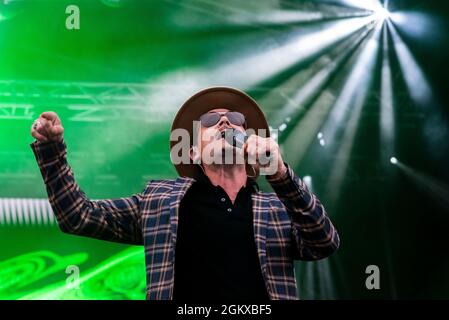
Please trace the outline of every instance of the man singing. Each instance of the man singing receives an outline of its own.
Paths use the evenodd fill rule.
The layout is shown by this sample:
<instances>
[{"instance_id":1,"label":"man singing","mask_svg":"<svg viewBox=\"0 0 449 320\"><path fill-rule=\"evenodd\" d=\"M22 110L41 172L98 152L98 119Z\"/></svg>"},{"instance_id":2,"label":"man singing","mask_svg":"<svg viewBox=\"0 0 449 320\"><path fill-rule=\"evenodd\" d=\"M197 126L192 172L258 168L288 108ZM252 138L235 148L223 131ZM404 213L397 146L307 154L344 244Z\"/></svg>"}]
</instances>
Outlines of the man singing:
<instances>
[{"instance_id":1,"label":"man singing","mask_svg":"<svg viewBox=\"0 0 449 320\"><path fill-rule=\"evenodd\" d=\"M53 112L44 112L32 125L30 134L37 139L31 145L44 180L50 203L62 232L105 240L144 246L147 278L147 299L175 299L179 301L251 301L298 299L293 260L319 260L327 257L337 250L340 238L320 202L304 183L283 160L278 145L269 135L269 127L262 111L254 100L240 90L224 87L214 87L200 91L188 99L178 111L171 128L172 133L186 132L189 139L170 139L171 157L180 177L172 180L151 180L141 193L126 198L92 201L80 190L66 156L67 150L63 138L63 128L59 117ZM270 168L266 177L275 192L267 193L258 191L256 179L265 168ZM228 139L227 132L245 133L251 130L256 133L243 140L241 148ZM225 156L231 150L232 162Z\"/></svg>"}]
</instances>

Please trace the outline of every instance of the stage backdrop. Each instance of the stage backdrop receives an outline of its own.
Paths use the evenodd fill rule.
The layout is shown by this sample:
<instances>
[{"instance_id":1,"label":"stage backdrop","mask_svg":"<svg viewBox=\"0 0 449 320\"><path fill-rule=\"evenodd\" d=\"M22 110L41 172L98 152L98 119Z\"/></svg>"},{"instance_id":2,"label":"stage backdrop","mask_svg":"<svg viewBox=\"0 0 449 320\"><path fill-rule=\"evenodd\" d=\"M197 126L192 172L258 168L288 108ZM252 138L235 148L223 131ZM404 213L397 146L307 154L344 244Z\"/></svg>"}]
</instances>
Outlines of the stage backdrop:
<instances>
[{"instance_id":1,"label":"stage backdrop","mask_svg":"<svg viewBox=\"0 0 449 320\"><path fill-rule=\"evenodd\" d=\"M341 248L334 256L320 262L297 262L296 269L300 297L304 299L377 298L449 298L449 254L447 248L449 217L448 51L448 4L444 1L391 0L382 7L377 1L340 0L336 1L251 0L247 1L177 0L152 1L134 0L9 0L0 5L0 299L145 299L145 273L143 248L111 243L64 234L59 231L47 200L44 185L30 147L30 125L41 112L51 110L58 113L64 126L69 162L82 189L92 199L117 198L140 192L149 180L177 176L169 158L169 131L172 119L182 102L199 89L215 85L233 86L246 91L260 103L287 161L321 199L341 236ZM366 286L373 269L380 272L379 286L372 288ZM271 190L262 176L258 181L263 190Z\"/></svg>"}]
</instances>

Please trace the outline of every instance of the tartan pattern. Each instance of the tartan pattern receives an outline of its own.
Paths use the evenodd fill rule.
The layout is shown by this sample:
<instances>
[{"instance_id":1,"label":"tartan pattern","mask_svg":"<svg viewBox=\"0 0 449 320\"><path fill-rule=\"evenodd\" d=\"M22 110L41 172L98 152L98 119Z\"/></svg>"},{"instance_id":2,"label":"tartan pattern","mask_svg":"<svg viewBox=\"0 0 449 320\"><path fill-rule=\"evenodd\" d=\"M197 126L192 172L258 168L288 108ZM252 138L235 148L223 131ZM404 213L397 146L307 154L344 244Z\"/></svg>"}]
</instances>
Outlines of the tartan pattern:
<instances>
[{"instance_id":1,"label":"tartan pattern","mask_svg":"<svg viewBox=\"0 0 449 320\"><path fill-rule=\"evenodd\" d=\"M150 180L142 192L126 198L93 201L88 199L76 182L72 170L67 161L67 149L64 142L32 142L31 146L40 169L48 194L48 198L62 232L104 240L137 245L144 245L147 281L147 299L167 300L173 297L175 250L179 208L181 200L195 180L184 176L173 180ZM270 299L277 300L298 299L294 267L294 260L318 260L330 255L339 247L339 237L319 200L307 188L303 181L295 175L291 167L287 166L287 173L279 179L267 178L276 193L256 192L252 194L254 235L262 272Z\"/></svg>"}]
</instances>

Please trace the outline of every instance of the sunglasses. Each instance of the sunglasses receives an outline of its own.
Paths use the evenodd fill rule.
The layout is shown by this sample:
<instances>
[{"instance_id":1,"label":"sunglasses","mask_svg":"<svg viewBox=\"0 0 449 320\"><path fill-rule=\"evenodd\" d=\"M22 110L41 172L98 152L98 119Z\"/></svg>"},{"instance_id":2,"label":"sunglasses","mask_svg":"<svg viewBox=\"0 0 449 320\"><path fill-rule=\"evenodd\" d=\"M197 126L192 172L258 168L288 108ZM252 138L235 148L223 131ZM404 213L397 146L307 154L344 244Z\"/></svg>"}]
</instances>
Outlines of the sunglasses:
<instances>
[{"instance_id":1,"label":"sunglasses","mask_svg":"<svg viewBox=\"0 0 449 320\"><path fill-rule=\"evenodd\" d=\"M199 120L200 120L203 127L211 127L218 123L223 116L226 116L230 123L234 125L241 126L243 126L246 122L245 116L242 113L234 111L227 111L229 112L222 113L216 112L212 112L206 113L201 116Z\"/></svg>"}]
</instances>

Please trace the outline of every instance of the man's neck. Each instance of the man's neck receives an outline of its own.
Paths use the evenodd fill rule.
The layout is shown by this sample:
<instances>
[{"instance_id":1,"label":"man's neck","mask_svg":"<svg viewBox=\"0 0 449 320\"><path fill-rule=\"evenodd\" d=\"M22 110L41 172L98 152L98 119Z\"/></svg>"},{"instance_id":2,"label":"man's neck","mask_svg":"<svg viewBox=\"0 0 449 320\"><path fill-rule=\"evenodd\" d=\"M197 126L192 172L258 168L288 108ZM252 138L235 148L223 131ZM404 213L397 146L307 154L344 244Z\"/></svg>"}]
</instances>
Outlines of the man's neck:
<instances>
[{"instance_id":1,"label":"man's neck","mask_svg":"<svg viewBox=\"0 0 449 320\"><path fill-rule=\"evenodd\" d=\"M207 176L213 185L222 187L228 195L232 202L234 202L240 189L246 185L247 180L247 176L246 172L245 165L216 165L208 166L204 165L204 171Z\"/></svg>"}]
</instances>

